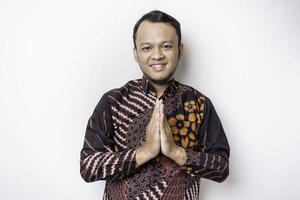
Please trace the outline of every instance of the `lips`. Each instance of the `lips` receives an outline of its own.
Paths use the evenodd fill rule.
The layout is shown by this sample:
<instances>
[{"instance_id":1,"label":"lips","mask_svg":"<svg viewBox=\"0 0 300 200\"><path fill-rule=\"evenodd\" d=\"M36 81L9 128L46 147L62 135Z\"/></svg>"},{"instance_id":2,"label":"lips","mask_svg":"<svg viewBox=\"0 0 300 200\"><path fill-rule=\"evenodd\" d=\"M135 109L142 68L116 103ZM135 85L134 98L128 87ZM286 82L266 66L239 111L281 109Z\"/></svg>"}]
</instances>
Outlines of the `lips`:
<instances>
[{"instance_id":1,"label":"lips","mask_svg":"<svg viewBox=\"0 0 300 200\"><path fill-rule=\"evenodd\" d=\"M162 70L165 66L167 64L163 63L158 63L154 64L151 64L150 67L156 70Z\"/></svg>"}]
</instances>

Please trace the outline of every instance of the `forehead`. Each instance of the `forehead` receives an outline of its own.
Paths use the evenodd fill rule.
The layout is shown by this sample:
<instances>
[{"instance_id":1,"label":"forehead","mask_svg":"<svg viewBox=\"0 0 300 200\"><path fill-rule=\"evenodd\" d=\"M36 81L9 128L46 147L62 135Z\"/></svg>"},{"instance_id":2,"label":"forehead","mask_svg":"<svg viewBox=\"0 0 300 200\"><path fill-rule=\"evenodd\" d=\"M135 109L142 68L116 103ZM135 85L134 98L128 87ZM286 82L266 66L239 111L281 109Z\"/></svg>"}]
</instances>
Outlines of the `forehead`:
<instances>
[{"instance_id":1,"label":"forehead","mask_svg":"<svg viewBox=\"0 0 300 200\"><path fill-rule=\"evenodd\" d=\"M136 41L138 44L143 43L158 43L162 41L170 41L177 42L178 38L177 37L176 29L171 25L166 23L158 22L152 23L154 22L147 21L143 21L140 25L137 31L136 36Z\"/></svg>"}]
</instances>

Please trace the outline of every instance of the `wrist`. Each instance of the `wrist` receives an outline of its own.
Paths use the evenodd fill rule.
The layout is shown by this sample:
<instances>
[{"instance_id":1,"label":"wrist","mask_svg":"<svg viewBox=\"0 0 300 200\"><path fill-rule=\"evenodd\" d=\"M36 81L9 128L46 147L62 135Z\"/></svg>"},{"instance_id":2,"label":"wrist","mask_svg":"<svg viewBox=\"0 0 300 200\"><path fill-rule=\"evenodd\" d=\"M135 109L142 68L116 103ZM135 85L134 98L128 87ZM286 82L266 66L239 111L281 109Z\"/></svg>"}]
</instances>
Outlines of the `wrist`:
<instances>
[{"instance_id":1,"label":"wrist","mask_svg":"<svg viewBox=\"0 0 300 200\"><path fill-rule=\"evenodd\" d=\"M160 149L155 149L152 147L154 146L148 143L144 143L140 148L141 148L144 154L148 159L149 157L149 160L153 158L159 154Z\"/></svg>"},{"instance_id":2,"label":"wrist","mask_svg":"<svg viewBox=\"0 0 300 200\"><path fill-rule=\"evenodd\" d=\"M143 146L142 146L136 149L136 167L138 167L142 165L146 162L147 162L147 155Z\"/></svg>"},{"instance_id":3,"label":"wrist","mask_svg":"<svg viewBox=\"0 0 300 200\"><path fill-rule=\"evenodd\" d=\"M186 163L187 157L186 153L184 148L179 146L175 144L175 147L173 148L174 150L172 152L172 156L171 154L172 158L171 159L175 161L175 162L181 166L182 166Z\"/></svg>"},{"instance_id":4,"label":"wrist","mask_svg":"<svg viewBox=\"0 0 300 200\"><path fill-rule=\"evenodd\" d=\"M149 147L146 143L144 144L138 148L137 147L136 154L136 167L138 167L142 165L156 156L159 152L154 151L149 148Z\"/></svg>"}]
</instances>

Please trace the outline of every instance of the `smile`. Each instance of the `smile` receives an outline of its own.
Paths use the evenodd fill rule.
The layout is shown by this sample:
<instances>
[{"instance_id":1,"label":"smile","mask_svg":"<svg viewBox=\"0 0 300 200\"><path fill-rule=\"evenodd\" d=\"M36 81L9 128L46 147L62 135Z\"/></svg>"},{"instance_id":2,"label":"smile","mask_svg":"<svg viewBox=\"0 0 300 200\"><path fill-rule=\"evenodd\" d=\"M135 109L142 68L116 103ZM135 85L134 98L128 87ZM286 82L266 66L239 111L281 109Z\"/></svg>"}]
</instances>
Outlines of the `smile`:
<instances>
[{"instance_id":1,"label":"smile","mask_svg":"<svg viewBox=\"0 0 300 200\"><path fill-rule=\"evenodd\" d=\"M163 69L164 68L166 64L165 63L162 63L158 64L153 64L149 66L158 71Z\"/></svg>"}]
</instances>

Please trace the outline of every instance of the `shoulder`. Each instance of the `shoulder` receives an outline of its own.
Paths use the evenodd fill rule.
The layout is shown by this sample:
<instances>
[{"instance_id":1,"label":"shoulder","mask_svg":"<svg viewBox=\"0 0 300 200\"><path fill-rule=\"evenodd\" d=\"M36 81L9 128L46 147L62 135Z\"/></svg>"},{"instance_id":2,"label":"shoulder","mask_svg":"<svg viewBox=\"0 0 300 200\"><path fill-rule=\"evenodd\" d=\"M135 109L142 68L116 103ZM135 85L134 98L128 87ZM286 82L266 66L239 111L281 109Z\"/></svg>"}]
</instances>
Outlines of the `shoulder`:
<instances>
[{"instance_id":1,"label":"shoulder","mask_svg":"<svg viewBox=\"0 0 300 200\"><path fill-rule=\"evenodd\" d=\"M133 79L135 80L130 80L124 84L120 87L111 89L105 92L97 103L96 110L102 109L112 106L110 105L115 105L119 103L125 98L127 98L129 94L133 87L137 88L141 86L140 85L141 79Z\"/></svg>"},{"instance_id":2,"label":"shoulder","mask_svg":"<svg viewBox=\"0 0 300 200\"><path fill-rule=\"evenodd\" d=\"M185 84L178 81L175 81L176 85L177 85L178 89L182 91L182 95L184 99L190 99L197 100L197 102L202 103L204 103L206 105L210 105L211 103L211 101L209 97L201 91L200 91L194 87L190 85Z\"/></svg>"}]
</instances>

